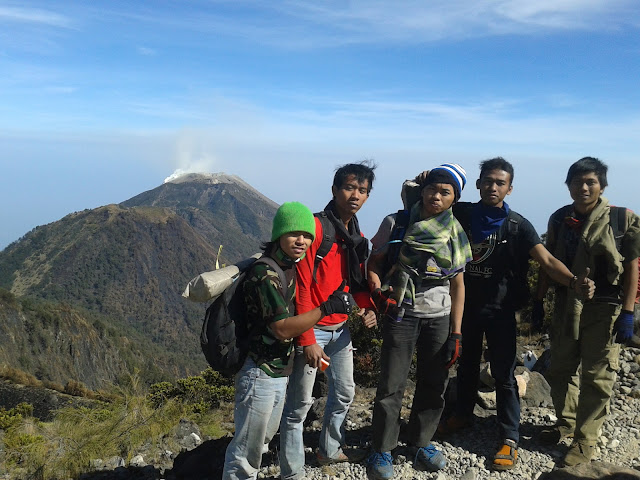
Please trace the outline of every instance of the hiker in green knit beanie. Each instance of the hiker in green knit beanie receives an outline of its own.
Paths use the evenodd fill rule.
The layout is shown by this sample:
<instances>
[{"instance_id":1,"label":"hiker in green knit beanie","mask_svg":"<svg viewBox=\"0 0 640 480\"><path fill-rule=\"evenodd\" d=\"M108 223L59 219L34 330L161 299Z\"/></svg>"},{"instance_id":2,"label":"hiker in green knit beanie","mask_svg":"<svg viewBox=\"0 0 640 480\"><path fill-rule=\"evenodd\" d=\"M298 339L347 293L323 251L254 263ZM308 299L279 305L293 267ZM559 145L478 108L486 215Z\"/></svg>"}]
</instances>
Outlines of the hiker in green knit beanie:
<instances>
[{"instance_id":1,"label":"hiker in green knit beanie","mask_svg":"<svg viewBox=\"0 0 640 480\"><path fill-rule=\"evenodd\" d=\"M275 241L280 238L283 234L296 231L305 232L310 235L312 241L315 237L315 221L312 213L309 208L299 202L286 202L279 207L273 220L272 229L271 242Z\"/></svg>"},{"instance_id":2,"label":"hiker in green knit beanie","mask_svg":"<svg viewBox=\"0 0 640 480\"><path fill-rule=\"evenodd\" d=\"M289 376L292 370L295 350L293 338L308 330L324 317L335 313L346 314L351 312L356 303L350 293L339 288L324 302L312 310L296 316L294 302L296 295L296 263L304 257L315 236L315 219L309 208L298 202L286 202L278 209L273 221L271 240L263 245L264 256L252 265L239 288L243 289L247 323L249 349L246 360L235 378L235 405L234 412L235 434L226 451L222 479L255 478L260 467L263 449L277 431L281 418Z\"/></svg>"}]
</instances>

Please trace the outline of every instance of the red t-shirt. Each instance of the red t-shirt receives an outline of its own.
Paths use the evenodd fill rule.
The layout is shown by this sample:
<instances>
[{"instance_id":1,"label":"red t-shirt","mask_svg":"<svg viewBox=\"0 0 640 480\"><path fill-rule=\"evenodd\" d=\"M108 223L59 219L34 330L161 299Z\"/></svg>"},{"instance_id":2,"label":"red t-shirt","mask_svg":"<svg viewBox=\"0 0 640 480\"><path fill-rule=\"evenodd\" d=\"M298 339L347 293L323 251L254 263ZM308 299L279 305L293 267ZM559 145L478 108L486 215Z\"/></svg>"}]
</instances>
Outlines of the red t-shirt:
<instances>
[{"instance_id":1,"label":"red t-shirt","mask_svg":"<svg viewBox=\"0 0 640 480\"><path fill-rule=\"evenodd\" d=\"M318 266L316 273L316 282L313 278L314 261L317 251L321 244L323 236L323 229L319 219L315 218L316 225L314 241L306 253L305 257L297 263L297 275L296 300L297 314L305 313L317 307L322 303L342 284L343 280L348 278L347 252L343 249L339 243L334 243L330 250ZM317 325L335 325L346 321L348 315L342 314L332 314L321 319ZM315 336L312 328L296 338L296 343L301 346L316 344ZM372 304L369 294L365 292L360 292L353 297L361 308L371 308ZM349 290L348 285L345 290Z\"/></svg>"}]
</instances>

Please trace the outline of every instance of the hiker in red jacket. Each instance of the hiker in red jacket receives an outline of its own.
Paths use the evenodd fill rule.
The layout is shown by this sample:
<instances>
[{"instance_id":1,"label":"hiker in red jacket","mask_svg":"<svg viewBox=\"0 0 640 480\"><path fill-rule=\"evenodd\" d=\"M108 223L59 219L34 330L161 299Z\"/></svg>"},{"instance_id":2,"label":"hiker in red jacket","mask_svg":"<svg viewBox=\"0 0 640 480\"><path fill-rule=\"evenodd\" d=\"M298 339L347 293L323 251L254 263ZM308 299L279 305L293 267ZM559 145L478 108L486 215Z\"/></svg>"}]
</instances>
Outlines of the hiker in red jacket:
<instances>
[{"instance_id":1,"label":"hiker in red jacket","mask_svg":"<svg viewBox=\"0 0 640 480\"><path fill-rule=\"evenodd\" d=\"M296 358L288 389L280 431L281 442L280 461L282 479L301 479L304 475L305 456L303 438L303 423L312 404L312 392L317 370L324 362L328 362L327 375L329 388L316 460L321 464L349 461L342 447L345 443L345 424L347 412L355 394L355 384L353 376L353 350L347 321L349 316L342 314L334 314L325 317L313 328L296 339ZM368 243L361 233L356 215L368 198L374 182L374 167L365 162L341 166L335 173L332 189L333 198L321 213L316 214L315 237L306 257L297 264L298 278L296 304L298 313L303 313L318 306L337 288L344 282L360 307L372 307L363 266L369 252ZM377 322L375 312L370 308L361 308L352 315L371 329ZM330 248L326 254L317 254L323 246L323 237L328 237Z\"/></svg>"}]
</instances>

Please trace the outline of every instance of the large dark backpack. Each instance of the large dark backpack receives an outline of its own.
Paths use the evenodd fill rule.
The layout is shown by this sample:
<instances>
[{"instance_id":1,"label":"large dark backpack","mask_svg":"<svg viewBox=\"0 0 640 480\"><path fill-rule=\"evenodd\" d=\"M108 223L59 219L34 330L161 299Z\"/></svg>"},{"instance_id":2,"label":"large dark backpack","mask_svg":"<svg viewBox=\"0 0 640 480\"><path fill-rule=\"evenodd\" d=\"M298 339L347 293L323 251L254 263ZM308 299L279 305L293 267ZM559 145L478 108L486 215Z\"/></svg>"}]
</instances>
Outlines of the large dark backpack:
<instances>
[{"instance_id":1,"label":"large dark backpack","mask_svg":"<svg viewBox=\"0 0 640 480\"><path fill-rule=\"evenodd\" d=\"M286 293L287 280L284 273L276 261L269 257L264 256L259 258L237 277L233 283L228 287L207 308L200 338L202 350L210 366L215 370L227 376L232 376L240 370L246 358L248 351L250 334L242 285L249 271L258 263L263 263L268 265L278 274L282 288L283 297L288 300Z\"/></svg>"}]
</instances>

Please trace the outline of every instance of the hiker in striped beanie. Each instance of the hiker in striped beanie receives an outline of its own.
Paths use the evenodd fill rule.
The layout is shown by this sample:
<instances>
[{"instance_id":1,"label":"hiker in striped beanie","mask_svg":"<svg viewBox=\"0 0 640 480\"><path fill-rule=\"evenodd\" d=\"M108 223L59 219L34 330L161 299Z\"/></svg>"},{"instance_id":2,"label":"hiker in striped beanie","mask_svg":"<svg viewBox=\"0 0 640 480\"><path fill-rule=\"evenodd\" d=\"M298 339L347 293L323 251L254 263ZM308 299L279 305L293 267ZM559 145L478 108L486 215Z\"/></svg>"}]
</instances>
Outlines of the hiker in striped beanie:
<instances>
[{"instance_id":1,"label":"hiker in striped beanie","mask_svg":"<svg viewBox=\"0 0 640 480\"><path fill-rule=\"evenodd\" d=\"M374 405L373 420L372 452L367 461L368 478L379 479L393 478L392 450L397 446L402 402L413 354L417 350L416 389L409 422L409 442L415 449L414 467L436 472L446 466L446 458L431 442L444 408L444 395L448 381L448 370L457 359L461 350L461 329L464 301L464 285L462 273L471 256L469 240L453 214L451 208L459 199L466 182L466 171L458 164L443 164L432 169L422 183L419 199L407 209L386 217L372 240L373 252L369 261L368 281L382 321L383 339L379 382Z\"/></svg>"}]
</instances>

